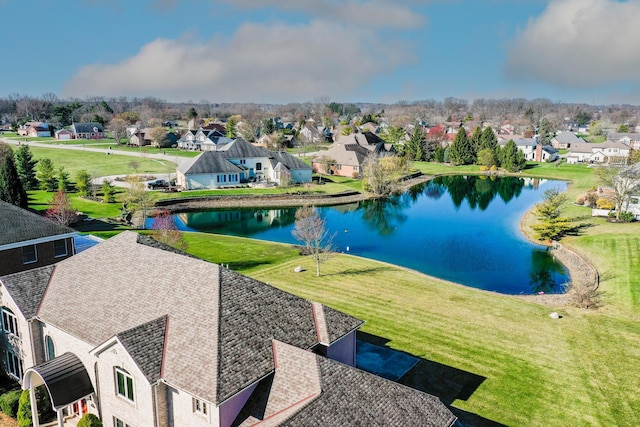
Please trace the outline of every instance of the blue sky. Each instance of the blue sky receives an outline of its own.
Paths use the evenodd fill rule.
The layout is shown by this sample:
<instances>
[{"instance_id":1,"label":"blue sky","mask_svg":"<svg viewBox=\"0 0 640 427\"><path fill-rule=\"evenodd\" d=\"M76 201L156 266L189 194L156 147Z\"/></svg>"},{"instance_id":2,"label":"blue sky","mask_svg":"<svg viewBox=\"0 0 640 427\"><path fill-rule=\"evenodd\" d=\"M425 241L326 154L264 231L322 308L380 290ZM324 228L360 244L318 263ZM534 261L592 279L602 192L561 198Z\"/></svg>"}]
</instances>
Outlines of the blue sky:
<instances>
[{"instance_id":1,"label":"blue sky","mask_svg":"<svg viewBox=\"0 0 640 427\"><path fill-rule=\"evenodd\" d=\"M456 97L471 100L478 98L547 98L554 101L600 104L619 103L640 104L640 0L231 0L0 0L0 34L4 52L0 74L0 96L19 94L38 96L51 92L62 98L95 96L116 97L150 96L170 101L287 103L312 101L321 97L339 102L393 102Z\"/></svg>"}]
</instances>

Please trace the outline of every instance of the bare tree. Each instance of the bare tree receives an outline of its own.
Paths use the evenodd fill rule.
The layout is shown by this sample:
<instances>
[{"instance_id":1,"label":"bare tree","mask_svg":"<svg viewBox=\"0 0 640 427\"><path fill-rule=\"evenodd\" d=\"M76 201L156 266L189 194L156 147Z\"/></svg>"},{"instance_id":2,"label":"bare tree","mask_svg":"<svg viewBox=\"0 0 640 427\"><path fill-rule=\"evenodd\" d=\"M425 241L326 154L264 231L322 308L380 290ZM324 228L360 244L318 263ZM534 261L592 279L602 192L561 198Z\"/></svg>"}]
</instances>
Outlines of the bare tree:
<instances>
[{"instance_id":1,"label":"bare tree","mask_svg":"<svg viewBox=\"0 0 640 427\"><path fill-rule=\"evenodd\" d=\"M122 142L120 141L127 136L127 130L128 122L121 118L115 118L111 120L109 128L112 136L115 140L118 145Z\"/></svg>"},{"instance_id":2,"label":"bare tree","mask_svg":"<svg viewBox=\"0 0 640 427\"><path fill-rule=\"evenodd\" d=\"M159 212L155 219L151 228L156 231L154 235L155 240L179 249L183 251L187 249L188 245L182 233L178 229L174 220L168 210L164 209Z\"/></svg>"},{"instance_id":3,"label":"bare tree","mask_svg":"<svg viewBox=\"0 0 640 427\"><path fill-rule=\"evenodd\" d=\"M133 208L135 210L139 211L142 216L141 221L141 227L146 229L146 221L148 212L155 204L155 197L154 193L150 191L146 191L144 182L138 177L129 175L125 178L128 185L128 188L123 197L127 209Z\"/></svg>"},{"instance_id":4,"label":"bare tree","mask_svg":"<svg viewBox=\"0 0 640 427\"><path fill-rule=\"evenodd\" d=\"M49 207L46 212L46 217L59 224L64 225L68 225L78 220L78 216L71 203L69 196L64 191L57 191L54 195Z\"/></svg>"},{"instance_id":5,"label":"bare tree","mask_svg":"<svg viewBox=\"0 0 640 427\"><path fill-rule=\"evenodd\" d=\"M316 274L320 277L320 264L327 260L333 251L333 239L336 234L330 235L326 227L326 221L320 217L316 208L311 206L304 206L297 210L295 216L296 220L292 235L298 240L305 244L305 249L307 254L311 255L316 263Z\"/></svg>"},{"instance_id":6,"label":"bare tree","mask_svg":"<svg viewBox=\"0 0 640 427\"><path fill-rule=\"evenodd\" d=\"M159 126L153 128L149 131L149 135L153 142L154 146L161 148L167 144L167 137L168 133L163 127Z\"/></svg>"},{"instance_id":7,"label":"bare tree","mask_svg":"<svg viewBox=\"0 0 640 427\"><path fill-rule=\"evenodd\" d=\"M373 152L367 156L364 162L362 174L363 178L362 184L365 189L377 195L382 196L394 193L397 190L399 178L406 172L408 166L403 158L396 156L380 156Z\"/></svg>"},{"instance_id":8,"label":"bare tree","mask_svg":"<svg viewBox=\"0 0 640 427\"><path fill-rule=\"evenodd\" d=\"M611 189L611 200L614 204L615 208L616 219L619 220L622 213L631 196L640 190L640 164L635 164L631 166L625 166L614 164L610 164L597 169L596 173L601 184Z\"/></svg>"}]
</instances>

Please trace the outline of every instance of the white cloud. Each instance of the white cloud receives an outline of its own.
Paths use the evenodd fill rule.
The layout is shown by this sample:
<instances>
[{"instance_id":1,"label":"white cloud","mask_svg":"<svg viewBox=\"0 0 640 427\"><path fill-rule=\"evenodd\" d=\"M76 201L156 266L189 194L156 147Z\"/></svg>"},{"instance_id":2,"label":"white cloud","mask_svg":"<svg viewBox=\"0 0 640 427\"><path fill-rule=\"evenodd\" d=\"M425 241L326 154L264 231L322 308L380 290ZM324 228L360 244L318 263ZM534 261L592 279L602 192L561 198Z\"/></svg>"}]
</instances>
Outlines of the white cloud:
<instances>
[{"instance_id":1,"label":"white cloud","mask_svg":"<svg viewBox=\"0 0 640 427\"><path fill-rule=\"evenodd\" d=\"M355 26L338 25L322 21L314 21L307 25L293 26L282 24L245 24L228 40L214 38L206 42L199 42L187 37L180 40L157 39L141 48L135 56L116 64L94 64L83 67L64 87L62 95L66 97L107 96L153 96L172 101L205 99L215 102L237 101L274 102L306 101L321 95L330 96L334 99L343 99L379 75L411 61L407 45L376 37L375 32Z\"/></svg>"},{"instance_id":2,"label":"white cloud","mask_svg":"<svg viewBox=\"0 0 640 427\"><path fill-rule=\"evenodd\" d=\"M581 87L604 86L617 83L627 83L640 82L640 50L636 47L640 36L640 26L637 21L640 16L640 0L629 0L625 2L610 0L552 0L540 16L530 20L526 27L509 46L505 68L506 75L517 80L531 80L544 82L566 87Z\"/></svg>"},{"instance_id":3,"label":"white cloud","mask_svg":"<svg viewBox=\"0 0 640 427\"><path fill-rule=\"evenodd\" d=\"M362 26L366 26L374 28L386 27L391 28L414 28L424 24L424 17L414 12L410 7L403 5L403 1L397 0L393 2L378 0L268 0L220 0L224 3L227 3L235 7L250 9L276 8L282 11L304 13L314 18L325 19L332 22L347 22Z\"/></svg>"}]
</instances>

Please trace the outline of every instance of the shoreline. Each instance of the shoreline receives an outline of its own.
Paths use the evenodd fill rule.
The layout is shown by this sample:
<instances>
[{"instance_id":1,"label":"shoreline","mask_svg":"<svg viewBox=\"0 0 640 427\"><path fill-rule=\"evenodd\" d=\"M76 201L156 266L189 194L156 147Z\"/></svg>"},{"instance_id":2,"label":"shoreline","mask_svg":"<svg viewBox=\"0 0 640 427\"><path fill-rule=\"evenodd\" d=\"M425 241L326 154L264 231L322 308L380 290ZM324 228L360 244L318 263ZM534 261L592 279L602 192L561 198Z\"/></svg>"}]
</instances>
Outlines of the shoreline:
<instances>
[{"instance_id":1,"label":"shoreline","mask_svg":"<svg viewBox=\"0 0 640 427\"><path fill-rule=\"evenodd\" d=\"M342 195L325 195L291 194L274 195L254 197L240 196L218 196L183 202L178 202L156 207L166 209L173 213L210 208L236 208L259 207L272 208L301 206L307 204L314 206L326 206L353 203L376 198L375 196L358 192ZM597 289L599 285L599 275L597 270L590 261L573 249L557 243L551 249L551 253L568 271L570 278L569 286L566 292L559 294L538 294L524 295L504 294L478 289L478 290L520 299L554 308L558 308L572 304L576 288L593 287ZM433 176L421 175L403 182L402 190L421 183L428 182ZM526 223L530 215L530 210L520 219L520 230L529 241L539 244L540 242L534 240L527 228ZM427 276L431 278L455 285L469 287L461 283L452 282L407 268L393 264L397 268Z\"/></svg>"}]
</instances>

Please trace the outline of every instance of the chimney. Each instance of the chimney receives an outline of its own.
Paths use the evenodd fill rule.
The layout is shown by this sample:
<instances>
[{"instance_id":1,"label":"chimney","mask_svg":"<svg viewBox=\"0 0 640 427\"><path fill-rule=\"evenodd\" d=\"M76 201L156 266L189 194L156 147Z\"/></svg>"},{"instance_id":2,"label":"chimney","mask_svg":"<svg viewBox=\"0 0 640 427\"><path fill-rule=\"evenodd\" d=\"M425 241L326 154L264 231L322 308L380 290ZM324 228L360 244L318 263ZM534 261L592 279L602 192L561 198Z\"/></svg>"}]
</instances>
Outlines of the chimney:
<instances>
[{"instance_id":1,"label":"chimney","mask_svg":"<svg viewBox=\"0 0 640 427\"><path fill-rule=\"evenodd\" d=\"M537 144L536 146L535 153L535 158L534 160L538 162L542 162L542 146L541 144Z\"/></svg>"}]
</instances>

